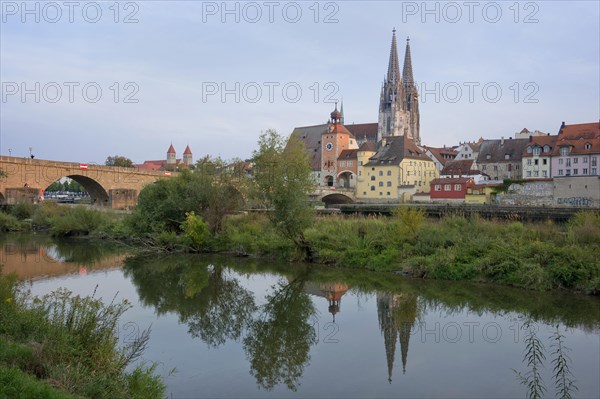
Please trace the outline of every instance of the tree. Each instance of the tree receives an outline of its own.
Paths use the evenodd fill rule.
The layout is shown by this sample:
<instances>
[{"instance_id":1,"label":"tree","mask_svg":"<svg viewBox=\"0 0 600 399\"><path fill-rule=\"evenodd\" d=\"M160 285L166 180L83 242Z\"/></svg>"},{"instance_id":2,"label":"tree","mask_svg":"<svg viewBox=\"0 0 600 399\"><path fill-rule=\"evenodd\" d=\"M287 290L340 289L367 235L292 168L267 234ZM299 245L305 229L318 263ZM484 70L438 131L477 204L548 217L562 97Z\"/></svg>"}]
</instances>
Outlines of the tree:
<instances>
[{"instance_id":1,"label":"tree","mask_svg":"<svg viewBox=\"0 0 600 399\"><path fill-rule=\"evenodd\" d=\"M145 187L140 193L136 209L129 219L129 223L135 232L140 234L153 233L159 234L164 231L180 232L182 223L186 220L186 214L193 212L208 224L212 233L220 232L224 217L242 208L244 201L244 193L246 184L242 177L236 176L227 169L223 160L206 158L197 162L195 171L183 170L169 179L163 179Z\"/></svg>"},{"instance_id":2,"label":"tree","mask_svg":"<svg viewBox=\"0 0 600 399\"><path fill-rule=\"evenodd\" d=\"M1 167L0 169L0 179L3 178L7 177L8 176L7 172L5 172Z\"/></svg>"},{"instance_id":3,"label":"tree","mask_svg":"<svg viewBox=\"0 0 600 399\"><path fill-rule=\"evenodd\" d=\"M253 195L268 211L269 219L275 228L283 235L294 242L297 248L301 250L303 258L312 262L313 254L312 247L304 235L304 230L312 224L314 219L314 210L308 200L308 195L314 188L308 155L302 142L292 137L287 141L274 130L268 130L260 136L258 143L259 149L253 153L253 163L254 185Z\"/></svg>"},{"instance_id":4,"label":"tree","mask_svg":"<svg viewBox=\"0 0 600 399\"><path fill-rule=\"evenodd\" d=\"M128 158L123 156L116 155L114 156L108 156L105 162L105 165L109 166L122 167L131 168L135 167L132 160Z\"/></svg>"}]
</instances>

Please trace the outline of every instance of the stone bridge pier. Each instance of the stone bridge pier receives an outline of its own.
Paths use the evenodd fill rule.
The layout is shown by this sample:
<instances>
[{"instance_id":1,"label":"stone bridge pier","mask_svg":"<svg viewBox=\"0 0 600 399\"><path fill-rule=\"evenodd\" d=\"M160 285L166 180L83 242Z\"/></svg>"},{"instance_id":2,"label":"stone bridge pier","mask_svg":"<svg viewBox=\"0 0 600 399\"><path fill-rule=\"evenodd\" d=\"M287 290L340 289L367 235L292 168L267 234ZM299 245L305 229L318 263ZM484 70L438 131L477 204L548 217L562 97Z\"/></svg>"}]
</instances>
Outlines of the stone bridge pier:
<instances>
[{"instance_id":1,"label":"stone bridge pier","mask_svg":"<svg viewBox=\"0 0 600 399\"><path fill-rule=\"evenodd\" d=\"M143 187L160 179L171 177L171 172L141 170L134 168L128 168L93 165L78 163L0 156L0 169L6 173L5 177L0 178L0 203L13 204L22 201L36 202L40 197L45 189L54 182L64 177L70 178L82 185L90 195L92 205L107 206L116 209L130 209L136 205L139 193Z\"/></svg>"}]
</instances>

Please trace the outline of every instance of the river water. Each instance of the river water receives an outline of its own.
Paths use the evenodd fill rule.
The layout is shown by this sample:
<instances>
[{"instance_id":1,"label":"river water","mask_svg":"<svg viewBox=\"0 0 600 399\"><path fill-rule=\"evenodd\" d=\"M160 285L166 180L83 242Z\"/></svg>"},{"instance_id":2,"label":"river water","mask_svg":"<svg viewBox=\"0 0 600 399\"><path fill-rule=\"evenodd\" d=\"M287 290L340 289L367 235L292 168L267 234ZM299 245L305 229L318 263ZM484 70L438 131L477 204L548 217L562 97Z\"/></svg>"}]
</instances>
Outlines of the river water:
<instances>
[{"instance_id":1,"label":"river water","mask_svg":"<svg viewBox=\"0 0 600 399\"><path fill-rule=\"evenodd\" d=\"M152 335L143 359L157 366L167 385L170 398L224 397L229 398L294 397L319 398L424 397L525 398L527 388L519 382L515 371L526 375L529 369L524 359L527 337L533 334L544 344L545 361L542 375L547 397L555 397L556 385L552 375L552 362L556 357L556 332L562 334L576 391L574 397L600 398L600 298L561 293L540 293L490 285L415 280L393 275L215 256L129 257L125 249L100 243L54 241L43 235L0 235L0 260L6 272L15 272L35 296L63 287L83 296L94 294L106 301L127 299L133 306L119 323L119 342L127 342L149 327Z\"/></svg>"}]
</instances>

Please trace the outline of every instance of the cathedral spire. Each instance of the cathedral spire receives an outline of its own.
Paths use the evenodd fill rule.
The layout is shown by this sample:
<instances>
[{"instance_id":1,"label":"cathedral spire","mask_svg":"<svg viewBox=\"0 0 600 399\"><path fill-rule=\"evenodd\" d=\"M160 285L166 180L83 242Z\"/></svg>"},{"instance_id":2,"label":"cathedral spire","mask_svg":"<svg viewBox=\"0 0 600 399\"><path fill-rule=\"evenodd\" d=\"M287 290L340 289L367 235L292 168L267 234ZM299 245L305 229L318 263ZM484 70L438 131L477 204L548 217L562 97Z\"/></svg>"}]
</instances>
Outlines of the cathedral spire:
<instances>
[{"instance_id":1,"label":"cathedral spire","mask_svg":"<svg viewBox=\"0 0 600 399\"><path fill-rule=\"evenodd\" d=\"M344 112L343 101L343 97L341 100L340 114L341 112L341 123L343 126L344 122Z\"/></svg>"},{"instance_id":2,"label":"cathedral spire","mask_svg":"<svg viewBox=\"0 0 600 399\"><path fill-rule=\"evenodd\" d=\"M405 56L403 70L402 74L403 76L403 80L405 87L408 87L414 85L414 81L412 68L412 64L410 46L410 39L411 38L407 37Z\"/></svg>"},{"instance_id":3,"label":"cathedral spire","mask_svg":"<svg viewBox=\"0 0 600 399\"><path fill-rule=\"evenodd\" d=\"M392 43L391 43L389 63L388 66L387 81L395 83L400 82L401 78L400 73L398 56L396 40L396 31L394 27L393 32Z\"/></svg>"}]
</instances>

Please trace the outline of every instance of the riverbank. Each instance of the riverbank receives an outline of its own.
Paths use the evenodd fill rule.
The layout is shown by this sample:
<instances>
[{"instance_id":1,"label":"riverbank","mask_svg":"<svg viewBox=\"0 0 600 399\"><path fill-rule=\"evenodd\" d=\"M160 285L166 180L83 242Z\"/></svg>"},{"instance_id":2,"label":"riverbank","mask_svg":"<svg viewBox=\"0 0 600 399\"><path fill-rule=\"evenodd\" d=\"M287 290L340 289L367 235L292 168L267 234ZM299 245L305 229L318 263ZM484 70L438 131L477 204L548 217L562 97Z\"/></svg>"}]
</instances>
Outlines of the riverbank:
<instances>
[{"instance_id":1,"label":"riverbank","mask_svg":"<svg viewBox=\"0 0 600 399\"><path fill-rule=\"evenodd\" d=\"M391 217L377 216L318 216L310 228L304 229L304 236L313 253L313 262L327 265L377 271L385 271L427 279L486 282L536 290L561 289L593 295L600 295L600 216L594 213L581 212L564 225L551 222L527 223L516 221L487 220L476 216L447 216L440 219L428 219L419 208L402 208ZM289 261L299 260L302 255L294 243L281 235L264 214L239 214L224 218L220 230L216 233L212 232L199 216L192 214L179 224L179 231L162 231L158 233L141 233L137 230L135 217L107 213L81 207L57 207L50 203L33 209L29 213L20 211L27 219L19 218L13 210L13 215L5 215L3 219L12 218L11 224L24 225L37 229L45 229L55 236L81 236L114 239L151 252L209 252L232 253L239 256L269 257ZM0 219L0 230L10 225Z\"/></svg>"},{"instance_id":2,"label":"riverbank","mask_svg":"<svg viewBox=\"0 0 600 399\"><path fill-rule=\"evenodd\" d=\"M69 291L62 289L40 298L33 298L19 286L14 275L4 276L0 271L0 398L77 398L81 397L98 398L164 398L165 386L161 379L154 374L154 366L139 365L131 369L126 368L139 357L147 345L149 331L143 332L130 343L119 347L117 331L119 318L131 307L127 302L105 304L98 298L74 296Z\"/></svg>"}]
</instances>

